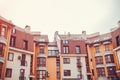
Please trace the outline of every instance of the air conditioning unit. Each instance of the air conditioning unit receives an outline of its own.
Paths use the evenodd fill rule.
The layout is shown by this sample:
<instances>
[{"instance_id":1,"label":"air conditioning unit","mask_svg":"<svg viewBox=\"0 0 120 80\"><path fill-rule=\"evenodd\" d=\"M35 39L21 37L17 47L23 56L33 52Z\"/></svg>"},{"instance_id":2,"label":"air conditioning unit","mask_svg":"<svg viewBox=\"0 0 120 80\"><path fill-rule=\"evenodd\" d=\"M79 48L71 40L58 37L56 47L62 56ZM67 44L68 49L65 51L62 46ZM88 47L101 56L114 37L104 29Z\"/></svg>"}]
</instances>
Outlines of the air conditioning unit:
<instances>
[{"instance_id":1,"label":"air conditioning unit","mask_svg":"<svg viewBox=\"0 0 120 80\"><path fill-rule=\"evenodd\" d=\"M21 56L18 56L18 60L21 60Z\"/></svg>"}]
</instances>

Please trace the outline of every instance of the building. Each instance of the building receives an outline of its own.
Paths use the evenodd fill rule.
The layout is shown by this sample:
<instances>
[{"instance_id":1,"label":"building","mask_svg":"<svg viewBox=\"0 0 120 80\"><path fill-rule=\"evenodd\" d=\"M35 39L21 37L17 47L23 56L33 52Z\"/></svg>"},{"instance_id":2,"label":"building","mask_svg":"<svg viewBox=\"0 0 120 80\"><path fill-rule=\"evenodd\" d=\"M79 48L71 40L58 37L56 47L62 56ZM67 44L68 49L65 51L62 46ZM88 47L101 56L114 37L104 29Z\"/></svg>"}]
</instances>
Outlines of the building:
<instances>
[{"instance_id":1,"label":"building","mask_svg":"<svg viewBox=\"0 0 120 80\"><path fill-rule=\"evenodd\" d=\"M31 34L34 36L35 47L34 62L33 61L34 67L34 72L35 78L32 80L47 80L49 77L49 72L47 70L47 63L46 65L47 61L48 49L48 41L49 43L48 36L46 35L41 35L40 32L35 32Z\"/></svg>"},{"instance_id":2,"label":"building","mask_svg":"<svg viewBox=\"0 0 120 80\"><path fill-rule=\"evenodd\" d=\"M58 34L58 32L55 32L54 39L55 42L57 42L58 50L59 48L60 62L60 80L87 80L87 77L86 66L85 58L87 55L85 41L84 39L86 38L82 35L73 34L67 33L69 34Z\"/></svg>"},{"instance_id":3,"label":"building","mask_svg":"<svg viewBox=\"0 0 120 80\"><path fill-rule=\"evenodd\" d=\"M115 57L116 69L117 76L120 78L120 20L118 23L118 27L115 28L111 30L112 37L113 47L115 49L113 49Z\"/></svg>"},{"instance_id":4,"label":"building","mask_svg":"<svg viewBox=\"0 0 120 80\"><path fill-rule=\"evenodd\" d=\"M49 73L49 79L47 80L60 80L60 59L59 52L56 42L49 42L48 47L48 52L47 65L47 70Z\"/></svg>"},{"instance_id":5,"label":"building","mask_svg":"<svg viewBox=\"0 0 120 80\"><path fill-rule=\"evenodd\" d=\"M111 33L108 33L100 35L99 33L94 33L96 34L89 35L87 41L86 41L88 53L89 62L90 66L90 69L92 73L92 80L104 80L102 79L106 80L108 79L110 80L114 80L116 77L116 66L114 58L113 49L113 44L112 40Z\"/></svg>"},{"instance_id":6,"label":"building","mask_svg":"<svg viewBox=\"0 0 120 80\"><path fill-rule=\"evenodd\" d=\"M32 76L34 75L31 75L31 59L34 53L34 48L33 44L34 45L32 33L31 35L30 31L30 27L28 26L25 27L25 29L23 29L19 27L15 26L16 27L12 28L11 34L10 43L8 54L7 56L6 67L5 80L32 80L31 77Z\"/></svg>"},{"instance_id":7,"label":"building","mask_svg":"<svg viewBox=\"0 0 120 80\"><path fill-rule=\"evenodd\" d=\"M14 26L12 22L7 20L4 18L0 16L0 80L3 79L4 79L5 75L6 67L7 63L6 65L8 52L10 39L11 31L11 30Z\"/></svg>"}]
</instances>

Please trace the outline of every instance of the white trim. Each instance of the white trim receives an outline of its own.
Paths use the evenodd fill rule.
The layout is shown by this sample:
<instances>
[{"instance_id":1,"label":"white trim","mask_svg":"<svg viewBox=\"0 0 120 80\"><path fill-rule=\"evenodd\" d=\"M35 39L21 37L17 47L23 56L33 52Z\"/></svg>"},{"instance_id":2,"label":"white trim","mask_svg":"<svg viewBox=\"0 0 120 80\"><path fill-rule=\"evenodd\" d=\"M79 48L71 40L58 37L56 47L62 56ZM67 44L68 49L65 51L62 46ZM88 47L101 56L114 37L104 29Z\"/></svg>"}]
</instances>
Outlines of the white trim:
<instances>
[{"instance_id":1,"label":"white trim","mask_svg":"<svg viewBox=\"0 0 120 80\"><path fill-rule=\"evenodd\" d=\"M36 71L37 70L46 70L46 67L37 67Z\"/></svg>"},{"instance_id":2,"label":"white trim","mask_svg":"<svg viewBox=\"0 0 120 80\"><path fill-rule=\"evenodd\" d=\"M63 57L83 57L87 56L87 54L59 54Z\"/></svg>"},{"instance_id":3,"label":"white trim","mask_svg":"<svg viewBox=\"0 0 120 80\"><path fill-rule=\"evenodd\" d=\"M7 45L7 40L2 36L0 36L0 43L2 43L6 45Z\"/></svg>"},{"instance_id":4,"label":"white trim","mask_svg":"<svg viewBox=\"0 0 120 80\"><path fill-rule=\"evenodd\" d=\"M97 64L96 67L97 68L105 67L105 65L103 64Z\"/></svg>"},{"instance_id":5,"label":"white trim","mask_svg":"<svg viewBox=\"0 0 120 80\"><path fill-rule=\"evenodd\" d=\"M10 49L21 52L29 54L34 54L34 52L32 52L20 49L12 47L9 47L9 49Z\"/></svg>"},{"instance_id":6,"label":"white trim","mask_svg":"<svg viewBox=\"0 0 120 80\"><path fill-rule=\"evenodd\" d=\"M116 73L120 73L120 70L116 70Z\"/></svg>"},{"instance_id":7,"label":"white trim","mask_svg":"<svg viewBox=\"0 0 120 80\"><path fill-rule=\"evenodd\" d=\"M94 46L98 46L101 45L97 43L96 45L96 43L92 46L96 47Z\"/></svg>"},{"instance_id":8,"label":"white trim","mask_svg":"<svg viewBox=\"0 0 120 80\"><path fill-rule=\"evenodd\" d=\"M4 58L2 57L0 57L0 62L4 63Z\"/></svg>"},{"instance_id":9,"label":"white trim","mask_svg":"<svg viewBox=\"0 0 120 80\"><path fill-rule=\"evenodd\" d=\"M103 45L108 44L110 43L110 41L106 41L102 43L105 44Z\"/></svg>"},{"instance_id":10,"label":"white trim","mask_svg":"<svg viewBox=\"0 0 120 80\"><path fill-rule=\"evenodd\" d=\"M107 51L103 53L105 54L104 55L114 54L113 53L112 51Z\"/></svg>"},{"instance_id":11,"label":"white trim","mask_svg":"<svg viewBox=\"0 0 120 80\"><path fill-rule=\"evenodd\" d=\"M28 75L30 76L28 77L35 78L35 76L33 75Z\"/></svg>"},{"instance_id":12,"label":"white trim","mask_svg":"<svg viewBox=\"0 0 120 80\"><path fill-rule=\"evenodd\" d=\"M116 66L115 63L107 63L106 65L107 67Z\"/></svg>"},{"instance_id":13,"label":"white trim","mask_svg":"<svg viewBox=\"0 0 120 80\"><path fill-rule=\"evenodd\" d=\"M120 46L119 46L114 49L112 50L115 51L120 50Z\"/></svg>"},{"instance_id":14,"label":"white trim","mask_svg":"<svg viewBox=\"0 0 120 80\"><path fill-rule=\"evenodd\" d=\"M99 56L103 56L103 53L95 53L94 55L95 57Z\"/></svg>"},{"instance_id":15,"label":"white trim","mask_svg":"<svg viewBox=\"0 0 120 80\"><path fill-rule=\"evenodd\" d=\"M40 53L36 56L39 57L47 57L47 55L45 54L40 54Z\"/></svg>"}]
</instances>

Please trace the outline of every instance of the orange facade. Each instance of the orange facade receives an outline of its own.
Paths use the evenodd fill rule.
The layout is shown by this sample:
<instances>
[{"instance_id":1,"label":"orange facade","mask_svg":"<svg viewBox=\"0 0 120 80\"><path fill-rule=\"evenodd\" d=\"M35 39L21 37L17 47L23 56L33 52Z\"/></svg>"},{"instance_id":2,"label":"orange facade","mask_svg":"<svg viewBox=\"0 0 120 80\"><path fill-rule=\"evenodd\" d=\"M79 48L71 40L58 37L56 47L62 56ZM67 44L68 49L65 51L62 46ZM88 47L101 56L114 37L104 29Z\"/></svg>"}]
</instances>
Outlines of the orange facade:
<instances>
[{"instance_id":1,"label":"orange facade","mask_svg":"<svg viewBox=\"0 0 120 80\"><path fill-rule=\"evenodd\" d=\"M13 27L14 27L13 23L12 23L9 21L0 16L0 79L4 79L5 76L6 64L8 52L8 49L10 41L11 29Z\"/></svg>"}]
</instances>

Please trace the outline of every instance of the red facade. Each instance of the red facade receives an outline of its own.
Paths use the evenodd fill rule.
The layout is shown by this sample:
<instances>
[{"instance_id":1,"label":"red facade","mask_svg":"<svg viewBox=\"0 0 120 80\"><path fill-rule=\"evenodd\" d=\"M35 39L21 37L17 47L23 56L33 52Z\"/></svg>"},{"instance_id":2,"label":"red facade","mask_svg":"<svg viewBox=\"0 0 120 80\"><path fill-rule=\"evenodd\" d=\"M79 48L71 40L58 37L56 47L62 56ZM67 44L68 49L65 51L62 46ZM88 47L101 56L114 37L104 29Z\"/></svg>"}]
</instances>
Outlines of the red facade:
<instances>
[{"instance_id":1,"label":"red facade","mask_svg":"<svg viewBox=\"0 0 120 80\"><path fill-rule=\"evenodd\" d=\"M68 40L68 43L66 44L63 43L63 40L61 40L61 44L62 48L61 46L61 52L64 53L63 47L66 46L70 47L69 48L69 54L75 54L76 52L76 48L75 50L76 46L80 46L80 53L85 54L86 54L86 49L85 40Z\"/></svg>"},{"instance_id":2,"label":"red facade","mask_svg":"<svg viewBox=\"0 0 120 80\"><path fill-rule=\"evenodd\" d=\"M21 49L24 49L24 47L28 47L24 50L27 50L33 52L34 47L33 44L34 44L33 40L33 36L29 33L25 32L25 30L23 29L15 29L15 33L12 33L11 37L15 37L15 44L14 42L15 46L13 46L13 47ZM26 46L24 46L24 45L26 41Z\"/></svg>"}]
</instances>

